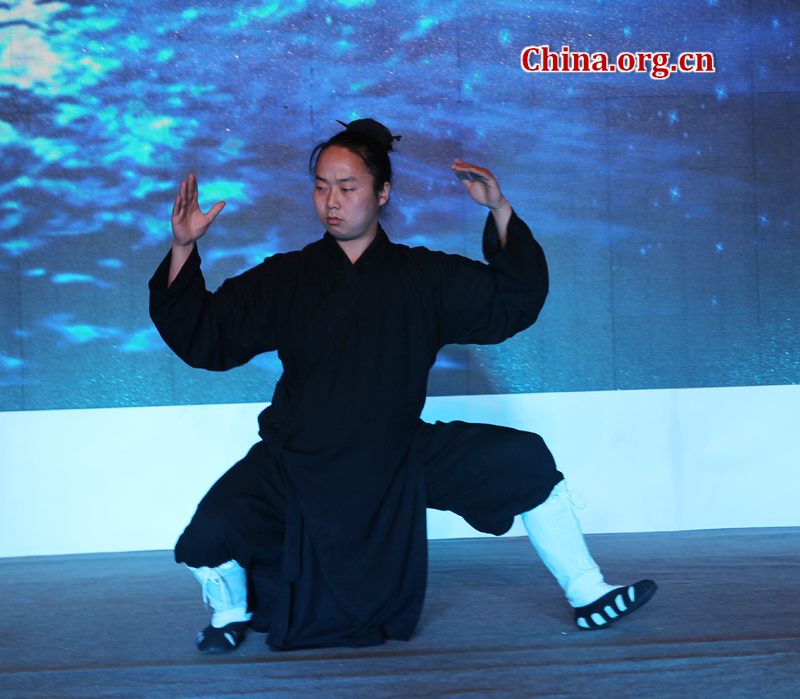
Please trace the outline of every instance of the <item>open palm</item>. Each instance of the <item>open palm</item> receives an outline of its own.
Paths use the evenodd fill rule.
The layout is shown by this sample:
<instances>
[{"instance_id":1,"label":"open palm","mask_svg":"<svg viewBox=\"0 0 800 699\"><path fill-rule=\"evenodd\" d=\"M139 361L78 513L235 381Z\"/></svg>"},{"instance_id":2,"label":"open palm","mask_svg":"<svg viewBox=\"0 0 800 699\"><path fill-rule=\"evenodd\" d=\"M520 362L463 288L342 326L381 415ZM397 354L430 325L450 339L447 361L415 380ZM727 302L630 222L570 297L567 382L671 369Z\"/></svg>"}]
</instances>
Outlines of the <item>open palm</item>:
<instances>
[{"instance_id":1,"label":"open palm","mask_svg":"<svg viewBox=\"0 0 800 699\"><path fill-rule=\"evenodd\" d=\"M204 235L218 214L225 206L225 201L218 201L206 214L201 211L198 201L198 186L196 177L190 173L186 182L182 180L180 191L176 198L173 208L171 220L173 235L176 243L181 246L189 246Z\"/></svg>"}]
</instances>

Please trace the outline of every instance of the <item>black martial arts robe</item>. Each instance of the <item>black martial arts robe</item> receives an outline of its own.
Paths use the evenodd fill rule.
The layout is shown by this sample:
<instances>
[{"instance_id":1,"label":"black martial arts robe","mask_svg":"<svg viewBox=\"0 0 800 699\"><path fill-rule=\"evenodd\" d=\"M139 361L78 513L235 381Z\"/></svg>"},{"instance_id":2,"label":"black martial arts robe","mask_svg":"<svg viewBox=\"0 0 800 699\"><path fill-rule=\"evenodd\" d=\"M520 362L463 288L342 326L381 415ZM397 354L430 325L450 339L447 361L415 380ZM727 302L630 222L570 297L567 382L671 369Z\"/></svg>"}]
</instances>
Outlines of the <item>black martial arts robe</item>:
<instances>
[{"instance_id":1,"label":"black martial arts robe","mask_svg":"<svg viewBox=\"0 0 800 699\"><path fill-rule=\"evenodd\" d=\"M489 265L462 257L391 243L381 228L367 250L352 264L330 233L299 251L274 255L256 267L226 282L214 293L207 292L195 249L168 289L169 254L150 281L152 319L167 344L190 366L222 371L243 364L261 352L277 350L284 369L270 405L259 417L261 442L228 474L258 471L259 490L279 493L280 544L266 544L254 534L246 546L231 546L239 563L251 572L259 561L272 561L274 572L259 599L270 601L254 612L253 628L269 632L268 644L275 649L339 645L371 645L386 638L409 639L422 607L426 578L426 484L418 449L421 420L429 371L439 350L448 343L498 343L533 324L542 306L549 286L544 254L526 225L514 214L509 222L506 246L501 249L491 213L485 226L483 248ZM519 488L519 502L498 504L494 520L465 515L472 525L498 535L509 528L514 515L541 504L561 477L547 451L538 476ZM215 566L225 561L194 557L181 558L191 566ZM271 497L260 494L259 507ZM249 508L245 497L236 508Z\"/></svg>"}]
</instances>

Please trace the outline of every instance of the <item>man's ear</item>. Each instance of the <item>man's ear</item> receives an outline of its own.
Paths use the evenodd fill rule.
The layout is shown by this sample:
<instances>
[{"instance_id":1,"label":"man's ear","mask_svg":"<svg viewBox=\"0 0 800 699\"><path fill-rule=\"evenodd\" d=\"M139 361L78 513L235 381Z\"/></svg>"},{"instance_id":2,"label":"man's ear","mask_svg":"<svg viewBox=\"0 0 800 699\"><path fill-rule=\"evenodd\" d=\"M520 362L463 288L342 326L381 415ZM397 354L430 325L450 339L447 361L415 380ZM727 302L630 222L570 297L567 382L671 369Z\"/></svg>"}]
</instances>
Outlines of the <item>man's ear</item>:
<instances>
[{"instance_id":1,"label":"man's ear","mask_svg":"<svg viewBox=\"0 0 800 699\"><path fill-rule=\"evenodd\" d=\"M381 191L379 194L379 205L384 205L388 201L390 193L391 187L390 182L385 182Z\"/></svg>"}]
</instances>

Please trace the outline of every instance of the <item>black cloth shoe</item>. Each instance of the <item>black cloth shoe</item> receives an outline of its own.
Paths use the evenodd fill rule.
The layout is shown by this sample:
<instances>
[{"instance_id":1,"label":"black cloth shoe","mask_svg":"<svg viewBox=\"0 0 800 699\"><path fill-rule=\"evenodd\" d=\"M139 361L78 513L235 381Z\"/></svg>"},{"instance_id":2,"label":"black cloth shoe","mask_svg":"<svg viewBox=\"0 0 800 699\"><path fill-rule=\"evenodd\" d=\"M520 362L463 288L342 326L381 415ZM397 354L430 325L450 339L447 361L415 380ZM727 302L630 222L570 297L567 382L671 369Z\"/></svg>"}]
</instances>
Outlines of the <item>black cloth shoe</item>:
<instances>
[{"instance_id":1,"label":"black cloth shoe","mask_svg":"<svg viewBox=\"0 0 800 699\"><path fill-rule=\"evenodd\" d=\"M592 603L575 609L575 621L579 628L590 630L605 628L643 606L655 593L657 589L656 583L651 580L642 580L631 586L616 588Z\"/></svg>"},{"instance_id":2,"label":"black cloth shoe","mask_svg":"<svg viewBox=\"0 0 800 699\"><path fill-rule=\"evenodd\" d=\"M237 648L245 638L247 622L232 622L221 628L216 628L210 625L202 631L198 633L196 641L197 647L200 652L206 653L219 654L231 652Z\"/></svg>"}]
</instances>

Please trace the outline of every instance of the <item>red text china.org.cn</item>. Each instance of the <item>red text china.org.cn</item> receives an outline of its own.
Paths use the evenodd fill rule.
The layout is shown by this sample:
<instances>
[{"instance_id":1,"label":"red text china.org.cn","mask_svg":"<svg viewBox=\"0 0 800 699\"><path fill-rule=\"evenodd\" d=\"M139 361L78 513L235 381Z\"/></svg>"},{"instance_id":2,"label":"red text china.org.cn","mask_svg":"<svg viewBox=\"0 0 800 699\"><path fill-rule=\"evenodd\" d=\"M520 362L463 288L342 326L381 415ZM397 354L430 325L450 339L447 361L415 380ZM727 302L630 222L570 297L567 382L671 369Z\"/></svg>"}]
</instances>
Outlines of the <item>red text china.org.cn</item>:
<instances>
[{"instance_id":1,"label":"red text china.org.cn","mask_svg":"<svg viewBox=\"0 0 800 699\"><path fill-rule=\"evenodd\" d=\"M615 61L611 61L605 52L570 52L569 46L563 46L560 52L552 52L548 45L525 47L521 54L521 66L526 72L562 73L628 73L632 72L647 73L652 79L661 80L668 78L674 72L715 73L714 56L709 52L686 52L679 54L676 62L670 63L671 52L623 52L618 54Z\"/></svg>"}]
</instances>

